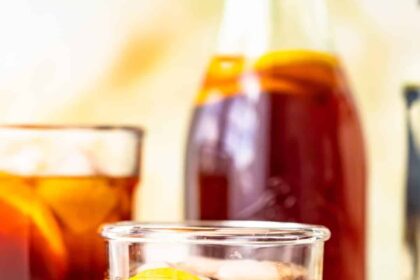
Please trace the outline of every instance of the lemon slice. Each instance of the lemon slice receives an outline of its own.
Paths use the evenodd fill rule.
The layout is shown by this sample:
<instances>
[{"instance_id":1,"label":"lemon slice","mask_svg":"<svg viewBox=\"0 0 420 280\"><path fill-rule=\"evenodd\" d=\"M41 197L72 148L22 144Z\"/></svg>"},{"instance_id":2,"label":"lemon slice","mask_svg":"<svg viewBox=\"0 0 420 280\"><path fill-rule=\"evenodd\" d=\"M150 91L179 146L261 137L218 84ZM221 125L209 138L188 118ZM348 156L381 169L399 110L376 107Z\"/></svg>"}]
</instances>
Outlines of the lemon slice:
<instances>
[{"instance_id":1,"label":"lemon slice","mask_svg":"<svg viewBox=\"0 0 420 280\"><path fill-rule=\"evenodd\" d=\"M200 278L189 273L184 271L172 268L159 268L155 269L152 269L146 270L129 279L130 280L200 280Z\"/></svg>"}]
</instances>

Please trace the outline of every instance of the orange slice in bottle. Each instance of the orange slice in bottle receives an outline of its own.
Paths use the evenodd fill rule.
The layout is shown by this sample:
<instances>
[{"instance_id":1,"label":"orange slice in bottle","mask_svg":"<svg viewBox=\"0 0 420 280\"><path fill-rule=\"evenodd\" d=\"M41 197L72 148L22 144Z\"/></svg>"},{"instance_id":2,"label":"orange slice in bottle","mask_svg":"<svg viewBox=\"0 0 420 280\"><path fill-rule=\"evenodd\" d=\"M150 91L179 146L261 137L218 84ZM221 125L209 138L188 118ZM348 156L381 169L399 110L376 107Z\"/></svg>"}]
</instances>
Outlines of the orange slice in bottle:
<instances>
[{"instance_id":1,"label":"orange slice in bottle","mask_svg":"<svg viewBox=\"0 0 420 280\"><path fill-rule=\"evenodd\" d=\"M158 268L154 269L149 269L141 272L135 276L129 279L132 280L200 280L200 278L194 275L184 271L173 268Z\"/></svg>"},{"instance_id":2,"label":"orange slice in bottle","mask_svg":"<svg viewBox=\"0 0 420 280\"><path fill-rule=\"evenodd\" d=\"M281 50L266 53L256 58L249 58L242 56L216 56L211 62L203 86L196 99L196 105L202 105L218 101L238 95L246 95L255 96L262 93L305 94L313 91L306 88L322 87L328 91L330 87L335 86L342 81L340 64L338 59L332 54L326 52L307 50L298 50Z\"/></svg>"},{"instance_id":3,"label":"orange slice in bottle","mask_svg":"<svg viewBox=\"0 0 420 280\"><path fill-rule=\"evenodd\" d=\"M337 84L337 78L341 78L341 70L339 61L334 55L327 53L315 51L301 50L286 50L267 53L259 58L254 64L254 68L261 76L261 80L262 88L269 91L280 88L293 93L299 93L298 85L302 85L307 84L307 86L312 87L315 85L320 86L330 87Z\"/></svg>"},{"instance_id":4,"label":"orange slice in bottle","mask_svg":"<svg viewBox=\"0 0 420 280\"><path fill-rule=\"evenodd\" d=\"M263 55L256 61L255 66L256 69L264 69L270 67L274 65L277 66L295 64L311 64L315 63L324 64L332 66L337 64L338 62L337 58L333 55L325 52L314 51L310 50L283 50L279 51L269 52Z\"/></svg>"}]
</instances>

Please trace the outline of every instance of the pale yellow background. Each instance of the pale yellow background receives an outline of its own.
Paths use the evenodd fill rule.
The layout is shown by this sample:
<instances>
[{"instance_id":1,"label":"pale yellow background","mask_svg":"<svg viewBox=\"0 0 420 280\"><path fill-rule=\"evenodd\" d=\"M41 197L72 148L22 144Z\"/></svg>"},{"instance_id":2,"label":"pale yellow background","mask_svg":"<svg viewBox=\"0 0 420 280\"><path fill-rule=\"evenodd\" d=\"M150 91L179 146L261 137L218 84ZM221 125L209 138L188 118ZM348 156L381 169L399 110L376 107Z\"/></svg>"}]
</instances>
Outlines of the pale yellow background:
<instances>
[{"instance_id":1,"label":"pale yellow background","mask_svg":"<svg viewBox=\"0 0 420 280\"><path fill-rule=\"evenodd\" d=\"M139 198L139 218L143 220L177 220L182 218L182 182L184 149L192 102L206 63L215 45L217 25L221 10L221 0L94 0L85 1L42 0L0 0L0 123L38 123L131 124L144 126L146 130L143 185ZM404 163L406 146L401 89L405 81L420 81L420 9L415 0L330 0L334 16L336 45L347 67L364 123L369 159L369 229L370 280L393 280L404 279L400 273L403 263L402 244Z\"/></svg>"}]
</instances>

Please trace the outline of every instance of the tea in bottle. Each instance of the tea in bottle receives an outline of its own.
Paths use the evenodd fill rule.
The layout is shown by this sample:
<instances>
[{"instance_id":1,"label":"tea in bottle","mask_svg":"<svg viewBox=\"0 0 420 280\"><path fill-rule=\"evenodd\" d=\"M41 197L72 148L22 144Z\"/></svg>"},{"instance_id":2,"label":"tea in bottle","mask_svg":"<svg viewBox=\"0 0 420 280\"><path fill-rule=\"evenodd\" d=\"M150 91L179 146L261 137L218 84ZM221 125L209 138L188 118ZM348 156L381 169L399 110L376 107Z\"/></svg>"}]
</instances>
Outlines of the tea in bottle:
<instances>
[{"instance_id":1,"label":"tea in bottle","mask_svg":"<svg viewBox=\"0 0 420 280\"><path fill-rule=\"evenodd\" d=\"M186 182L186 215L187 219L212 220L264 220L298 222L326 225L332 232L332 238L325 250L324 280L365 280L366 247L365 160L362 133L358 115L339 60L330 47L323 3L317 0L228 0L222 26L219 50L210 63L204 82L196 100L190 131L187 153Z\"/></svg>"}]
</instances>

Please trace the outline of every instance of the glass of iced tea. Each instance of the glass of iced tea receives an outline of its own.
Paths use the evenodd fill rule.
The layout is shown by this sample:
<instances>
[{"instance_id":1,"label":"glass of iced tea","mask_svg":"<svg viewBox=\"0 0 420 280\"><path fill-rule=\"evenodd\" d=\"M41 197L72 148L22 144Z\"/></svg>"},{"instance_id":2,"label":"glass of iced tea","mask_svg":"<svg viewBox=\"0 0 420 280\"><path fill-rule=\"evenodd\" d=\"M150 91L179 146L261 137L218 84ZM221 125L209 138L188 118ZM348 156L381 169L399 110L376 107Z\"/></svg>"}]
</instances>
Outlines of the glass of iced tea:
<instances>
[{"instance_id":1,"label":"glass of iced tea","mask_svg":"<svg viewBox=\"0 0 420 280\"><path fill-rule=\"evenodd\" d=\"M132 219L132 200L139 177L142 136L142 130L135 127L113 127L11 126L2 126L0 132L0 279L21 280L95 280L103 279L107 266L104 244L97 232L101 224Z\"/></svg>"},{"instance_id":2,"label":"glass of iced tea","mask_svg":"<svg viewBox=\"0 0 420 280\"><path fill-rule=\"evenodd\" d=\"M325 227L290 223L242 221L230 222L195 222L180 224L154 224L120 223L103 226L102 233L107 242L109 265L108 280L265 280L322 280L324 242L329 239L330 233Z\"/></svg>"}]
</instances>

